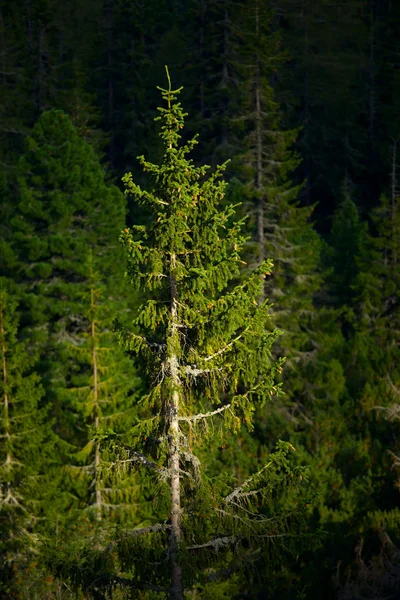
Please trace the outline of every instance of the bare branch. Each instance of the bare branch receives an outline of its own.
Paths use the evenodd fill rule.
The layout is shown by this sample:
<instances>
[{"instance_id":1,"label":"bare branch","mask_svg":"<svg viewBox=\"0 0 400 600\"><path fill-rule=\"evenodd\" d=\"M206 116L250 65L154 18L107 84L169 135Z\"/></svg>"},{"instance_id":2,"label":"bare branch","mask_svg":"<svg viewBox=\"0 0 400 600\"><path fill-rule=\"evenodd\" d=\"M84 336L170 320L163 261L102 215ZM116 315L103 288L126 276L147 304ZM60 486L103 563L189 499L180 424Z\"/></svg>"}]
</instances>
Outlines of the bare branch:
<instances>
[{"instance_id":1,"label":"bare branch","mask_svg":"<svg viewBox=\"0 0 400 600\"><path fill-rule=\"evenodd\" d=\"M224 370L222 368L212 369L200 369L196 366L193 366L189 365L183 368L184 373L190 375L194 377L198 377L198 376L210 373L214 371L220 371Z\"/></svg>"},{"instance_id":2,"label":"bare branch","mask_svg":"<svg viewBox=\"0 0 400 600\"><path fill-rule=\"evenodd\" d=\"M400 398L400 388L397 387L393 382L389 374L387 373L386 377L390 387L396 396Z\"/></svg>"},{"instance_id":3,"label":"bare branch","mask_svg":"<svg viewBox=\"0 0 400 600\"><path fill-rule=\"evenodd\" d=\"M157 524L141 528L134 529L129 531L124 531L123 536L128 536L126 537L133 536L138 536L143 535L148 533L152 533L160 531L171 530L171 525L164 523L159 523Z\"/></svg>"},{"instance_id":4,"label":"bare branch","mask_svg":"<svg viewBox=\"0 0 400 600\"><path fill-rule=\"evenodd\" d=\"M229 403L229 404L207 413L202 413L188 417L179 417L178 419L179 421L192 422L198 421L198 420L210 417L220 413L231 407L231 403Z\"/></svg>"},{"instance_id":5,"label":"bare branch","mask_svg":"<svg viewBox=\"0 0 400 600\"><path fill-rule=\"evenodd\" d=\"M207 542L203 544L195 545L187 547L186 546L186 550L193 550L205 548L209 547L213 547L218 550L224 547L229 544L239 541L240 538L237 536L227 536L225 537L216 538Z\"/></svg>"},{"instance_id":6,"label":"bare branch","mask_svg":"<svg viewBox=\"0 0 400 600\"><path fill-rule=\"evenodd\" d=\"M248 493L242 493L243 488L249 485L252 481L272 464L272 461L271 461L265 465L256 473L252 476L246 480L239 486L236 488L224 499L225 503L229 503L235 498L244 497L245 494L248 495Z\"/></svg>"},{"instance_id":7,"label":"bare branch","mask_svg":"<svg viewBox=\"0 0 400 600\"><path fill-rule=\"evenodd\" d=\"M133 450L128 446L124 445L121 447L128 452L129 459L119 460L112 464L121 464L130 462L134 464L139 464L144 466L150 469L156 470L161 473L163 471L168 470L162 467L158 467L156 463L150 460L143 454Z\"/></svg>"},{"instance_id":8,"label":"bare branch","mask_svg":"<svg viewBox=\"0 0 400 600\"><path fill-rule=\"evenodd\" d=\"M180 450L180 453L183 458L188 462L192 463L194 471L194 478L196 481L200 481L200 468L201 464L199 459L193 454L190 452Z\"/></svg>"}]
</instances>

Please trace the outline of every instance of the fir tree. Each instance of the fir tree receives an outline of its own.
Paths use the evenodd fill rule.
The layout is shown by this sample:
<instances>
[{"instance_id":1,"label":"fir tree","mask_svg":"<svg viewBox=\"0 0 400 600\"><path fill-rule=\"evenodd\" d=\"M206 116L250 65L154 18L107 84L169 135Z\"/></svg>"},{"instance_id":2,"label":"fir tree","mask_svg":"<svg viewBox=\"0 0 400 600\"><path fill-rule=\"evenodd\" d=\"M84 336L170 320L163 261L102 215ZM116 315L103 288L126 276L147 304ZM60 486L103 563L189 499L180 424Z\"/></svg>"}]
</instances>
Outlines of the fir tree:
<instances>
[{"instance_id":1,"label":"fir tree","mask_svg":"<svg viewBox=\"0 0 400 600\"><path fill-rule=\"evenodd\" d=\"M137 225L124 231L121 237L127 254L129 279L146 292L147 298L140 307L132 331L119 324L121 342L140 366L150 392L140 400L143 409L154 414L139 421L131 433L131 444L123 448L126 458L141 465L150 474L160 522L121 533L112 544L109 552L103 550L95 557L96 581L91 581L88 590L114 584L134 589L152 589L168 595L173 600L183 600L184 590L196 584L226 577L257 559L254 544L271 548L271 556L283 547L290 548L296 536L295 527L298 511L286 508L283 499L275 503L281 492L304 477L304 469L290 469L288 457L290 444L280 443L276 452L269 455L268 462L246 479L235 483L227 473L212 478L195 453L218 435L214 430L237 432L243 421L251 428L254 409L281 391L274 379L283 362L271 360L271 347L278 335L277 330L266 331L269 305L257 302L263 279L270 275L271 261L266 261L243 282L228 290L228 283L238 276L245 239L241 232L243 222L233 223L234 206L220 207L226 185L221 179L224 165L207 177L207 167L195 167L187 155L196 143L196 138L182 145L180 141L185 115L176 99L179 90L172 91L170 86L161 92L167 106L159 109L164 156L160 166L141 158L142 168L154 176L154 188L148 192L135 184L130 173L123 178L128 191L151 210L153 217L148 227ZM212 563L210 553L217 555Z\"/></svg>"},{"instance_id":2,"label":"fir tree","mask_svg":"<svg viewBox=\"0 0 400 600\"><path fill-rule=\"evenodd\" d=\"M332 269L328 279L328 283L330 290L330 301L340 308L351 305L354 295L354 287L359 271L359 260L365 244L366 225L360 221L357 207L352 198L349 181L345 180L343 188L343 199L334 214L329 242L330 246L329 255L329 263Z\"/></svg>"},{"instance_id":3,"label":"fir tree","mask_svg":"<svg viewBox=\"0 0 400 600\"><path fill-rule=\"evenodd\" d=\"M46 410L42 409L39 404L44 392L38 377L32 370L36 358L28 353L28 343L17 342L18 320L16 313L16 303L2 287L0 291L0 347L1 365L0 388L1 397L0 416L0 527L1 534L0 551L0 568L1 578L0 589L7 595L19 587L14 580L16 574L27 567L29 558L37 560L39 545L38 534L48 529L51 520L60 504L56 492L59 479L54 472L57 456L55 437L52 433Z\"/></svg>"},{"instance_id":4,"label":"fir tree","mask_svg":"<svg viewBox=\"0 0 400 600\"><path fill-rule=\"evenodd\" d=\"M27 141L27 152L19 162L19 201L11 220L12 234L6 255L10 257L4 268L6 274L18 283L23 293L23 325L29 332L41 355L40 369L47 392L47 399L52 401L59 431L66 437L73 435L73 423L68 423L69 414L61 409L58 390L68 387L70 372L74 369L72 356L68 351L68 344L84 325L83 320L82 293L89 277L86 268L87 256L91 250L95 259L101 256L102 281L121 280L117 274L120 263L117 233L124 225L125 209L124 197L116 187L105 183L105 173L94 150L78 133L68 116L61 111L49 111L42 114ZM113 296L118 297L122 284L114 286Z\"/></svg>"},{"instance_id":5,"label":"fir tree","mask_svg":"<svg viewBox=\"0 0 400 600\"><path fill-rule=\"evenodd\" d=\"M81 436L87 443L74 457L77 464L69 469L73 474L81 476L87 483L84 490L86 508L90 508L98 522L105 518L131 520L137 511L138 498L137 491L138 485L132 476L125 477L122 483L108 473L110 460L95 439L100 429L111 427L120 437L129 430L136 419L136 410L133 404L135 396L140 386L140 382L132 367L132 362L115 343L114 335L112 331L112 320L115 314L127 309L122 301L106 301L107 288L101 281L90 254L87 265L88 280L82 305L86 302L86 309L82 316L85 320L86 325L79 334L75 336L70 348L76 363L69 387L65 390L66 402L74 411L80 424ZM86 435L83 431L86 425L87 430Z\"/></svg>"},{"instance_id":6,"label":"fir tree","mask_svg":"<svg viewBox=\"0 0 400 600\"><path fill-rule=\"evenodd\" d=\"M359 222L355 204L347 197L336 219L336 257L344 256L343 261L337 261L334 276L342 295L334 295L345 300L352 309L348 313L347 349L343 357L349 397L338 412L346 426L341 437L345 442L336 451L336 489L333 502L326 501L322 511L323 525L336 530L339 541L345 526L349 544L340 551L338 542L334 545L337 563L339 559L352 575L340 594L344 597L358 589L366 597L379 597L384 589L386 594L398 584L391 579L387 580L386 568L391 569L391 562L400 534L396 472L398 451L398 367L399 356L398 345L399 332L398 313L398 255L399 241L398 199L394 172L394 178L391 197L382 196L378 207L373 211L371 232L367 235L363 224ZM340 270L348 282L349 290L342 283ZM332 449L338 441L332 440ZM381 545L380 555L376 554Z\"/></svg>"},{"instance_id":7,"label":"fir tree","mask_svg":"<svg viewBox=\"0 0 400 600\"><path fill-rule=\"evenodd\" d=\"M329 370L337 371L338 363L331 363L338 340L326 344L333 332L332 323L333 316L322 310L323 271L321 261L322 243L310 219L313 208L300 206L298 196L302 186L293 184L292 179L301 159L292 149L298 131L282 131L280 110L271 81L278 67L287 57L281 46L279 33L273 31L273 13L262 3L255 0L238 12L240 25L237 52L241 59L236 66L240 83L235 117L233 121L237 147L242 149L236 157L239 178L235 187L235 194L242 194L249 217L248 225L253 238L246 257L250 263L260 264L266 256L274 256L274 269L263 287L261 299L267 296L273 303L271 314L274 325L283 331L275 347L275 352L287 358L285 369L286 395L297 407L299 414L309 411L316 397L322 393L320 382Z\"/></svg>"},{"instance_id":8,"label":"fir tree","mask_svg":"<svg viewBox=\"0 0 400 600\"><path fill-rule=\"evenodd\" d=\"M400 227L400 203L397 191L396 171L394 167L392 175L393 182L390 196L383 195L378 206L373 213L374 231L368 236L368 243L364 249L359 260L360 271L356 283L357 301L355 309L355 332L352 350L356 369L356 381L361 392L359 400L364 411L368 412L372 409L372 424L377 421L371 432L375 429L375 435L384 439L387 445L387 437L397 437L397 429L399 390L399 335L400 329L399 314L399 269L400 247L399 241ZM379 417L381 411L394 422L391 426L386 424L392 431L383 432ZM398 450L396 445L392 448L397 456Z\"/></svg>"},{"instance_id":9,"label":"fir tree","mask_svg":"<svg viewBox=\"0 0 400 600\"><path fill-rule=\"evenodd\" d=\"M342 332L337 326L337 314L326 303L326 286L322 258L323 244L310 219L314 207L300 205L299 194L303 186L292 183L301 158L292 150L298 131L282 131L280 109L273 85L279 65L287 58L281 48L280 35L273 29L273 14L263 3L256 0L239 10L237 53L240 58L236 66L240 83L236 106L236 117L232 120L239 151L236 158L238 178L234 192L243 195L249 216L248 224L253 238L246 257L249 263L259 263L267 256L274 256L274 270L264 284L262 298L266 296L273 302L270 312L273 325L283 331L272 352L287 357L283 373L285 398L277 398L268 411L259 409L256 414L256 443L242 430L240 444L230 449L238 468L249 468L251 462L244 457L264 455L278 436L290 440L298 450L299 459L310 465L310 491L318 496L316 512L324 529L326 522L326 508L341 476L336 457L341 449L336 437L342 435L344 427L340 422L345 385L343 368L340 362L343 346ZM286 566L295 580L298 564L287 561Z\"/></svg>"}]
</instances>

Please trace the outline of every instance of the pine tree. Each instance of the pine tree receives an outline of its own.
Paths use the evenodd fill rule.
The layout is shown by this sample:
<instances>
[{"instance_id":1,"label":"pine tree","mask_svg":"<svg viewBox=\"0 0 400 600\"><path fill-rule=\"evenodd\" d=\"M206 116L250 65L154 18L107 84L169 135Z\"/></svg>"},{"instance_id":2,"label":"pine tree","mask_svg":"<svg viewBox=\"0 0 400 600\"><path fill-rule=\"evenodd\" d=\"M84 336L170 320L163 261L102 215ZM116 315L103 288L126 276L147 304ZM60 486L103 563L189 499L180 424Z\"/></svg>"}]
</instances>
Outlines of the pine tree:
<instances>
[{"instance_id":1,"label":"pine tree","mask_svg":"<svg viewBox=\"0 0 400 600\"><path fill-rule=\"evenodd\" d=\"M301 160L292 147L299 131L282 131L280 108L273 85L278 68L287 57L281 47L280 36L273 28L273 14L263 3L255 0L243 7L237 20L239 33L237 53L240 57L237 67L240 92L237 97L236 114L233 124L239 151L236 158L238 178L234 192L243 195L249 218L248 223L252 238L246 257L250 264L259 263L267 256L273 256L274 266L271 276L265 280L262 298L266 296L273 302L270 312L273 325L283 331L273 350L274 355L285 355L287 359L283 372L285 398L277 398L268 411L259 409L256 414L256 444L245 431L241 431L241 443L230 450L234 455L238 468L250 468L245 456L259 456L266 453L276 438L290 439L298 451L299 460L310 465L310 489L317 497L315 511L318 524L326 530L326 508L341 476L336 460L342 448L336 441L346 428L339 424L343 414L342 404L345 393L345 380L340 359L343 352L343 335L337 324L337 315L326 302L326 276L322 262L323 244L310 219L314 207L300 205L299 195L303 186L292 183ZM286 568L295 582L299 572L298 563L287 561ZM289 585L289 595L296 593L286 580L282 586ZM309 580L314 581L314 573L308 573Z\"/></svg>"},{"instance_id":2,"label":"pine tree","mask_svg":"<svg viewBox=\"0 0 400 600\"><path fill-rule=\"evenodd\" d=\"M0 291L0 345L1 365L0 388L1 399L0 414L0 527L1 534L0 551L0 568L1 578L0 589L8 598L12 590L21 590L21 581L18 585L14 577L28 568L28 560L37 560L39 548L38 534L49 529L49 524L60 506L60 496L57 492L58 477L54 470L57 460L56 440L51 431L51 423L48 419L48 411L40 407L43 390L38 377L32 370L36 358L29 353L29 344L25 342L18 342L18 319L16 313L17 304L2 287Z\"/></svg>"},{"instance_id":3,"label":"pine tree","mask_svg":"<svg viewBox=\"0 0 400 600\"><path fill-rule=\"evenodd\" d=\"M141 157L142 168L154 176L154 188L148 192L135 184L130 173L123 178L128 191L151 210L152 220L148 227L137 225L124 231L121 237L127 254L129 279L145 291L147 297L140 308L131 331L119 323L119 335L124 346L139 365L147 381L149 392L141 400L145 416L132 431L130 445L123 448L126 458L141 465L150 475L159 523L121 532L106 550L102 549L94 558L96 581L91 581L87 591L113 584L134 589L150 589L169 595L170 599L183 600L184 589L238 572L257 558L252 543L271 548L270 557L283 547L289 548L296 538L295 522L300 513L286 507L281 492L304 477L303 468L292 470L289 463L290 444L280 443L276 452L269 455L268 462L246 479L235 483L229 474L210 475L195 453L218 435L214 429L236 433L243 421L252 428L252 415L257 405L262 405L273 395L281 392L274 379L283 362L271 360L271 347L278 335L277 330L266 331L269 305L257 303L263 279L270 275L271 261L266 261L243 282L228 288L228 283L238 276L245 237L240 233L244 222L233 222L234 206L221 207L226 185L221 178L224 164L207 178L207 167L195 167L187 155L196 143L196 138L182 145L180 141L185 115L176 99L179 90L172 91L170 86L161 92L167 106L159 109L164 156L159 166Z\"/></svg>"}]
</instances>

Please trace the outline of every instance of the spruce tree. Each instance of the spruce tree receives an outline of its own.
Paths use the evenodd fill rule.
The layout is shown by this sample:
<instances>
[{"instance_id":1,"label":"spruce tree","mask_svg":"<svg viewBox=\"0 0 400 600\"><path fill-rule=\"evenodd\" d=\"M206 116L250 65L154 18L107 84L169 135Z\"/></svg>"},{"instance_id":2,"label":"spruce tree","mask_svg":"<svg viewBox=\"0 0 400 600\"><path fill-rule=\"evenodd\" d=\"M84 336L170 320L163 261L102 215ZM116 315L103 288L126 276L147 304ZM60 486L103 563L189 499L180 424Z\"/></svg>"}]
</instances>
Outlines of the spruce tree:
<instances>
[{"instance_id":1,"label":"spruce tree","mask_svg":"<svg viewBox=\"0 0 400 600\"><path fill-rule=\"evenodd\" d=\"M326 307L326 284L322 258L323 244L311 220L313 207L300 205L299 196L303 186L294 184L301 157L292 149L299 131L284 131L281 124L281 113L273 84L279 67L286 58L281 46L279 33L274 31L272 11L263 3L255 0L239 10L237 52L240 59L236 65L239 82L236 103L236 117L232 120L238 151L236 159L238 178L233 193L242 194L249 217L248 226L253 238L247 248L246 258L250 265L262 262L266 256L273 256L274 268L263 286L262 298L266 296L273 302L270 312L273 325L283 332L272 352L287 357L283 373L285 397L276 399L269 410L258 410L256 414L256 443L242 430L240 446L232 444L228 451L234 456L238 469L251 466L245 456L263 456L277 437L289 438L297 449L300 460L310 465L310 490L317 495L315 515L325 529L327 507L341 476L336 461L342 446L336 442L344 429L340 424L345 383L340 357L343 349L343 335L337 324L337 315L330 306ZM287 568L295 579L299 564L287 562ZM314 580L314 574L309 572L309 578Z\"/></svg>"},{"instance_id":2,"label":"spruce tree","mask_svg":"<svg viewBox=\"0 0 400 600\"><path fill-rule=\"evenodd\" d=\"M395 515L397 502L393 497L389 504L388 493L381 497L383 481L379 483L380 465L389 464L387 451L381 455L382 449L389 450L394 454L396 464L399 448L397 443L399 406L399 334L400 330L399 313L399 268L400 246L399 242L400 224L400 204L394 172L394 178L391 196L381 196L379 205L373 213L373 231L368 237L368 242L359 260L360 272L356 282L357 301L355 307L355 332L352 348L352 359L356 366L354 379L359 391L358 401L369 425L367 438L379 457L375 457L376 469L371 472L378 481L375 486L376 498L376 509L381 510L383 501L387 512L390 506ZM397 516L390 524L398 536L400 522ZM391 481L393 486L393 472L385 471L386 482ZM383 417L389 418L385 423Z\"/></svg>"},{"instance_id":3,"label":"spruce tree","mask_svg":"<svg viewBox=\"0 0 400 600\"><path fill-rule=\"evenodd\" d=\"M27 141L27 151L19 162L18 202L13 215L4 266L5 274L20 286L22 297L23 319L21 323L40 352L40 370L46 390L47 400L52 402L59 432L74 442L74 424L71 420L71 411L61 410L59 390L68 387L74 360L67 347L84 326L82 299L88 281L87 258L91 250L96 261L101 255L101 276L103 282L118 281L113 287L112 297L120 297L123 278L120 266L117 232L124 226L126 206L123 194L114 186L106 183L104 170L94 150L78 133L68 116L61 111L49 111L42 114Z\"/></svg>"},{"instance_id":4,"label":"spruce tree","mask_svg":"<svg viewBox=\"0 0 400 600\"><path fill-rule=\"evenodd\" d=\"M333 336L331 344L328 339L333 335L332 318L322 307L323 270L321 262L322 242L311 221L313 207L301 206L298 198L302 185L293 184L296 169L300 163L300 157L292 148L298 132L282 130L280 108L271 82L278 67L287 57L282 50L279 33L273 30L273 12L261 2L255 0L241 10L236 17L240 23L237 52L241 58L236 65L240 85L236 103L236 117L232 119L238 151L236 157L238 177L234 188L235 195L243 195L252 242L247 246L246 260L252 265L261 263L266 256L273 256L274 266L271 277L266 278L261 297L267 296L273 303L271 314L275 326L283 331L275 347L275 352L286 356L285 374L287 399L292 402L294 410L300 414L309 412L316 398L325 393L320 384L330 370L336 372L338 363L333 364L334 349L340 341Z\"/></svg>"},{"instance_id":5,"label":"spruce tree","mask_svg":"<svg viewBox=\"0 0 400 600\"><path fill-rule=\"evenodd\" d=\"M366 239L366 225L360 221L357 207L352 197L350 183L346 178L343 187L343 199L334 214L331 231L329 238L329 264L332 270L328 278L328 282L330 294L330 301L337 307L351 306L355 294L354 287L359 271L359 261Z\"/></svg>"},{"instance_id":6,"label":"spruce tree","mask_svg":"<svg viewBox=\"0 0 400 600\"><path fill-rule=\"evenodd\" d=\"M0 538L0 569L1 577L0 590L8 597L14 591L22 589L21 580L18 585L15 580L19 572L21 579L28 566L29 559L38 561L39 541L38 533L48 531L57 509L61 504L57 486L59 478L54 470L57 460L56 440L51 431L51 423L48 418L48 411L40 407L43 390L38 377L32 370L36 358L29 353L29 343L18 341L18 320L16 312L17 304L2 286L0 293L0 348L1 364L0 387L1 400L0 411Z\"/></svg>"},{"instance_id":7,"label":"spruce tree","mask_svg":"<svg viewBox=\"0 0 400 600\"><path fill-rule=\"evenodd\" d=\"M181 600L192 586L226 578L236 572L246 573L248 583L252 574L245 569L256 560L258 547L270 548L271 558L284 548L290 549L294 542L299 511L288 509L282 496L292 484L297 485L304 476L304 468L291 469L289 461L290 444L281 442L265 463L244 480L237 481L227 472L212 477L207 468L207 444L236 433L244 421L251 430L253 410L281 391L275 379L283 361L271 359L271 347L280 332L267 328L269 305L257 302L264 278L270 276L271 260L266 261L243 281L233 285L238 276L245 238L241 232L244 222L233 222L234 205L222 206L226 185L221 179L225 164L207 176L208 167L196 167L187 155L196 143L195 138L182 145L180 140L185 114L176 99L180 89L173 90L160 90L167 107L160 108L161 135L164 151L161 165L154 164L140 157L142 168L153 175L154 186L150 192L135 184L130 173L124 176L126 191L151 211L152 217L148 226L138 225L125 229L121 237L126 252L129 280L143 290L145 298L130 329L118 324L121 342L145 376L149 391L139 402L145 415L132 430L130 444L120 449L122 460L128 459L142 467L150 478L159 522L151 521L147 526L123 531L106 549L102 548L93 558L93 578L86 587L88 591L111 586L154 590L175 600ZM206 457L203 465L196 454ZM107 439L107 432L99 437Z\"/></svg>"},{"instance_id":8,"label":"spruce tree","mask_svg":"<svg viewBox=\"0 0 400 600\"><path fill-rule=\"evenodd\" d=\"M87 305L82 315L86 325L74 338L69 350L75 358L75 367L70 379L70 386L64 390L66 405L69 405L77 417L82 438L86 443L72 458L75 463L66 469L87 483L77 487L78 496L82 496L83 506L89 510L97 521L104 519L132 520L136 514L138 502L137 483L132 476L125 477L121 483L109 473L109 458L97 439L99 428L111 428L120 437L129 430L136 419L136 409L133 404L140 385L139 379L135 373L132 363L115 342L112 326L114 315L126 310L126 301L114 299L110 304L110 298L106 298L107 288L101 280L90 252L87 263L88 279L82 300L82 306Z\"/></svg>"},{"instance_id":9,"label":"spruce tree","mask_svg":"<svg viewBox=\"0 0 400 600\"><path fill-rule=\"evenodd\" d=\"M332 558L326 558L328 565L342 561L342 571L347 570L351 575L339 594L345 598L356 591L366 597L381 597L381 593L394 593L397 584L395 579L387 577L400 535L397 470L399 449L398 397L399 325L398 296L399 202L396 190L396 174L394 168L391 195L381 197L378 207L372 212L372 223L368 235L364 224L360 223L354 203L347 197L335 221L334 267L331 280L336 283L333 298L347 304L347 347L343 356L348 392L347 400L338 411L344 425L340 447L334 439L331 448L336 455L336 486L330 501L326 498L322 512L323 525L336 533L337 539ZM339 542L345 531L348 543L341 548ZM347 280L348 288L342 283Z\"/></svg>"}]
</instances>

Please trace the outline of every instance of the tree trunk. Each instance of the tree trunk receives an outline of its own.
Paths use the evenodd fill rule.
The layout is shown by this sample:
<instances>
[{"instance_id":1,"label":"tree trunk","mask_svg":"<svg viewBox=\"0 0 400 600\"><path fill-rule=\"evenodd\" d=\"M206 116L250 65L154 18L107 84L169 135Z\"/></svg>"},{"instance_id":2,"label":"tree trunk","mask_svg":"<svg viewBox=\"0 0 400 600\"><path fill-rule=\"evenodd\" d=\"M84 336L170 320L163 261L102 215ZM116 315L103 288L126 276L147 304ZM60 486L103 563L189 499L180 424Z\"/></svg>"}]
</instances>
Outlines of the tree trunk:
<instances>
[{"instance_id":1,"label":"tree trunk","mask_svg":"<svg viewBox=\"0 0 400 600\"><path fill-rule=\"evenodd\" d=\"M299 19L304 19L304 45L303 50L304 72L303 103L304 101L303 130L303 144L304 145L306 157L308 152L309 129L309 125L311 121L310 110L309 69L310 71L309 58L309 33L311 14L305 1L301 8ZM305 185L304 192L306 196L306 201L307 205L311 205L310 188L309 162L307 157L303 165L304 171Z\"/></svg>"},{"instance_id":2,"label":"tree trunk","mask_svg":"<svg viewBox=\"0 0 400 600\"><path fill-rule=\"evenodd\" d=\"M169 547L171 564L171 587L170 600L183 600L182 568L179 563L178 556L179 545L181 538L180 522L181 510L180 485L179 436L179 420L180 383L177 351L178 352L180 346L177 307L177 292L175 275L176 261L176 256L172 253L170 267L171 301L171 328L168 343L168 359L169 369L172 381L172 391L167 410L167 416L169 423L169 457L171 504L171 530Z\"/></svg>"}]
</instances>

